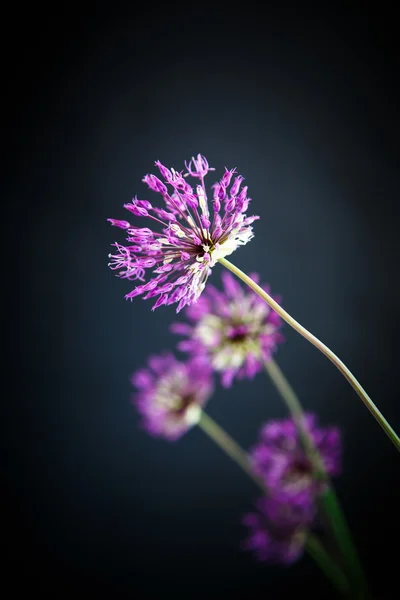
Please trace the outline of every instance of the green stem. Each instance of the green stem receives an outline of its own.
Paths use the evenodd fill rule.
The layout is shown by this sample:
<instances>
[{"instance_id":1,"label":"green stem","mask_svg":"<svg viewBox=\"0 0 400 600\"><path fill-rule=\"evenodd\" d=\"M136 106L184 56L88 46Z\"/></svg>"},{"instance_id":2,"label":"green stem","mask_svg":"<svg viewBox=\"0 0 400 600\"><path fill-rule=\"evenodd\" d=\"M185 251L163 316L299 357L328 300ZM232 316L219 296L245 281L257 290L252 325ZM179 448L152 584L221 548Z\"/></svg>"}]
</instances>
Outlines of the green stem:
<instances>
[{"instance_id":1,"label":"green stem","mask_svg":"<svg viewBox=\"0 0 400 600\"><path fill-rule=\"evenodd\" d=\"M339 548L347 562L354 586L355 595L353 597L360 600L364 600L369 597L368 588L361 563L352 538L350 530L336 494L332 487L328 486L321 498L321 504L330 518L330 522L332 530L338 543Z\"/></svg>"},{"instance_id":2,"label":"green stem","mask_svg":"<svg viewBox=\"0 0 400 600\"><path fill-rule=\"evenodd\" d=\"M222 428L206 413L202 411L200 420L197 425L215 442L219 445L221 449L241 467L245 472L261 489L265 494L265 489L261 480L255 476L250 466L247 453L240 447L235 440L228 435L226 431Z\"/></svg>"},{"instance_id":3,"label":"green stem","mask_svg":"<svg viewBox=\"0 0 400 600\"><path fill-rule=\"evenodd\" d=\"M301 405L299 399L278 365L273 359L264 362L264 367L285 403L294 420L306 452L313 465L315 475L318 479L328 481L323 462L308 433L305 427L304 420L304 413Z\"/></svg>"},{"instance_id":4,"label":"green stem","mask_svg":"<svg viewBox=\"0 0 400 600\"><path fill-rule=\"evenodd\" d=\"M198 425L228 456L234 460L265 494L267 493L262 481L255 476L250 467L247 453L241 448L237 442L206 413L203 410ZM305 545L307 551L327 577L341 593L346 594L348 586L346 578L342 571L332 560L320 542L313 534L309 533Z\"/></svg>"},{"instance_id":5,"label":"green stem","mask_svg":"<svg viewBox=\"0 0 400 600\"><path fill-rule=\"evenodd\" d=\"M307 551L314 560L340 593L346 596L349 592L348 582L341 569L334 563L326 552L318 538L313 535L309 535L306 544Z\"/></svg>"},{"instance_id":6,"label":"green stem","mask_svg":"<svg viewBox=\"0 0 400 600\"><path fill-rule=\"evenodd\" d=\"M330 525L338 546L347 563L353 584L360 595L356 597L361 598L367 598L367 586L362 567L343 512L340 506L338 499L326 473L322 460L309 434L304 426L304 413L298 397L275 361L271 359L265 362L265 368L293 417L297 426L307 453L319 478L325 480L327 484L326 490L321 497L321 503L329 519Z\"/></svg>"},{"instance_id":7,"label":"green stem","mask_svg":"<svg viewBox=\"0 0 400 600\"><path fill-rule=\"evenodd\" d=\"M400 438L396 433L361 385L344 363L323 343L306 329L292 317L264 290L249 277L234 265L224 258L222 258L218 261L245 283L255 292L292 327L300 334L324 354L338 369L352 386L371 413L380 425L386 434L400 452Z\"/></svg>"}]
</instances>

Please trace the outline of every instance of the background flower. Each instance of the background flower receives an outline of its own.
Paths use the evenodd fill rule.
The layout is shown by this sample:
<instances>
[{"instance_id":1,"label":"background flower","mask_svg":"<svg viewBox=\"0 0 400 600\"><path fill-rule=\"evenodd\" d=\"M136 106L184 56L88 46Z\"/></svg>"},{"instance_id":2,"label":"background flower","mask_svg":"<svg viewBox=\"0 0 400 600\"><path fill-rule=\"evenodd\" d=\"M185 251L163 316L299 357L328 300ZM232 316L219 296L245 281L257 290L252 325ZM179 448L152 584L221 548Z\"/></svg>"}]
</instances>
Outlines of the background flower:
<instances>
[{"instance_id":1,"label":"background flower","mask_svg":"<svg viewBox=\"0 0 400 600\"><path fill-rule=\"evenodd\" d=\"M174 333L183 335L187 338L178 344L179 349L195 354L204 353L214 370L221 373L221 382L226 387L230 387L234 378L251 378L262 369L264 362L270 359L284 338L279 331L282 322L280 317L253 291L243 286L228 271L222 271L223 290L220 291L210 284L196 303L186 308L185 313L189 323L174 323L171 328ZM251 277L258 283L259 276L253 273ZM264 284L263 289L269 292L269 287ZM276 301L280 301L279 297L275 296Z\"/></svg>"},{"instance_id":2,"label":"background flower","mask_svg":"<svg viewBox=\"0 0 400 600\"><path fill-rule=\"evenodd\" d=\"M302 555L308 529L312 521L314 514L312 510L305 511L294 504L285 505L271 498L263 497L256 502L256 511L245 515L242 522L249 530L248 538L242 544L242 549L253 551L258 560L274 564L290 565Z\"/></svg>"},{"instance_id":3,"label":"background flower","mask_svg":"<svg viewBox=\"0 0 400 600\"><path fill-rule=\"evenodd\" d=\"M305 505L313 503L316 496L323 488L323 484L315 479L312 466L303 449L296 426L292 418L270 421L261 430L259 443L254 446L250 454L251 463L255 473L262 478L271 495L284 501L294 501ZM341 463L342 449L340 432L337 427L319 427L316 415L306 414L304 418L304 425L311 437L320 455L326 471L329 476L338 475L341 471Z\"/></svg>"},{"instance_id":4,"label":"background flower","mask_svg":"<svg viewBox=\"0 0 400 600\"><path fill-rule=\"evenodd\" d=\"M159 296L153 308L178 302L177 312L198 299L204 288L206 281L218 259L229 255L240 245L244 245L253 237L252 224L259 216L246 217L246 213L250 200L247 196L247 186L242 187L243 177L235 174L236 170L225 169L222 179L213 185L213 212L210 211L204 179L211 169L205 157L200 154L185 165L186 173L167 168L156 160L156 164L164 181L152 174L146 175L143 180L151 190L162 195L166 208L156 208L147 200L134 199L123 206L134 216L148 219L162 231L156 231L147 227L139 228L124 220L108 219L111 224L127 231L127 247L115 242L115 252L110 255L110 268L118 272L119 277L131 280L145 281L146 269L153 269L153 277L146 283L136 286L125 298L132 299L141 294L145 299ZM197 179L196 189L192 188L186 181L187 176Z\"/></svg>"},{"instance_id":5,"label":"background flower","mask_svg":"<svg viewBox=\"0 0 400 600\"><path fill-rule=\"evenodd\" d=\"M201 409L207 402L213 391L212 373L207 364L200 360L192 358L185 362L178 361L170 352L163 355L150 357L146 368L138 370L132 377L132 383L138 389L133 398L133 402L142 417L142 427L154 436L165 438L172 441L180 437L200 420Z\"/></svg>"}]
</instances>

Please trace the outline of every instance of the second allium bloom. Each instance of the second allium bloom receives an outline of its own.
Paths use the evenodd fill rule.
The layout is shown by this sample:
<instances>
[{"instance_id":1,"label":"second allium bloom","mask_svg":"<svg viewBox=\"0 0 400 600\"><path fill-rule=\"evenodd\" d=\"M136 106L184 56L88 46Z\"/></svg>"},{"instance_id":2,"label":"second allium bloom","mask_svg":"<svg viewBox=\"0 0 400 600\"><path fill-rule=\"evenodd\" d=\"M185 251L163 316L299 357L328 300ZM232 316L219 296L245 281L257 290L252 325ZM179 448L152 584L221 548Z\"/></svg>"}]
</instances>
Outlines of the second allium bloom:
<instances>
[{"instance_id":1,"label":"second allium bloom","mask_svg":"<svg viewBox=\"0 0 400 600\"><path fill-rule=\"evenodd\" d=\"M147 432L156 437L162 437L172 441L178 439L192 427L197 424L201 416L201 411L213 392L212 374L210 368L200 359L191 359L186 362L178 361L170 352L160 356L153 356L149 358L147 367L139 370L132 376L132 383L138 389L132 400L142 417L142 426Z\"/></svg>"},{"instance_id":2,"label":"second allium bloom","mask_svg":"<svg viewBox=\"0 0 400 600\"><path fill-rule=\"evenodd\" d=\"M188 336L177 346L182 350L195 354L204 353L214 370L221 373L221 380L224 387L229 387L235 377L242 378L246 377L251 378L262 369L264 362L269 360L283 338L279 331L281 319L257 294L248 288L244 288L230 273L224 271L222 274L223 292L209 284L198 302L184 309L190 323L176 323L171 327L175 333ZM258 282L259 278L257 274L252 274L252 279ZM268 286L262 286L268 291Z\"/></svg>"},{"instance_id":3,"label":"second allium bloom","mask_svg":"<svg viewBox=\"0 0 400 600\"><path fill-rule=\"evenodd\" d=\"M250 200L247 196L247 186L242 187L243 177L236 174L235 169L226 169L222 179L213 185L212 212L209 204L204 180L209 171L213 171L205 157L200 154L186 165L186 172L178 172L163 165L157 160L156 164L164 181L152 174L146 175L143 180L152 191L161 194L166 208L155 207L147 200L134 199L124 206L133 216L146 219L150 227L138 227L125 220L107 219L114 225L127 231L127 246L116 243L109 265L122 278L144 282L146 270L153 270L153 276L149 281L135 287L125 298L130 299L142 295L145 299L158 296L153 308L178 302L177 311L197 300L204 288L211 269L219 259L229 255L240 245L246 244L253 236L251 224L260 217L255 216L247 217L246 213ZM188 175L198 181L194 188L185 180Z\"/></svg>"}]
</instances>

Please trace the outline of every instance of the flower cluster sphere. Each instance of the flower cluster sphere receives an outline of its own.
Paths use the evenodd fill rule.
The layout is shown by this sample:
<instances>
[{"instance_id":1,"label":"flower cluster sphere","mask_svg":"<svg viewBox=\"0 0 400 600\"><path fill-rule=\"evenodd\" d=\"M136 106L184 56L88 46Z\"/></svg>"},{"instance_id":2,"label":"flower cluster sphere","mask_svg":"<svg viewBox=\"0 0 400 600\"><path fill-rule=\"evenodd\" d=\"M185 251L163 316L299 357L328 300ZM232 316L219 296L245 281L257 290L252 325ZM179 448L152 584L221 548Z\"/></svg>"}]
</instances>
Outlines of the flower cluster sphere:
<instances>
[{"instance_id":1,"label":"flower cluster sphere","mask_svg":"<svg viewBox=\"0 0 400 600\"><path fill-rule=\"evenodd\" d=\"M212 212L209 204L204 180L209 171L213 171L205 157L200 154L185 165L187 172L177 172L173 168L169 169L156 160L156 164L164 181L153 174L147 174L143 180L151 190L161 194L166 208L157 208L148 201L135 198L123 206L135 217L146 218L154 226L160 227L161 232L149 227L138 227L125 220L107 219L113 225L126 230L128 245L114 244L115 252L110 255L110 268L118 272L119 277L143 282L126 295L127 300L142 295L144 299L158 297L153 308L178 303L177 312L196 301L202 292L212 268L220 258L230 255L240 245L246 244L254 235L251 225L259 216L245 216L251 199L247 195L247 186L242 186L244 178L236 173L236 169L226 169L222 179L213 185ZM185 181L188 175L198 180L195 189ZM146 270L152 270L152 277L145 283Z\"/></svg>"},{"instance_id":2,"label":"flower cluster sphere","mask_svg":"<svg viewBox=\"0 0 400 600\"><path fill-rule=\"evenodd\" d=\"M142 427L151 435L173 441L177 440L190 429L199 422L203 408L212 394L214 388L211 368L200 359L192 358L184 362L177 360L171 352L160 355L151 356L146 367L135 372L132 377L132 383L136 389L133 398L133 402L142 418Z\"/></svg>"},{"instance_id":3,"label":"flower cluster sphere","mask_svg":"<svg viewBox=\"0 0 400 600\"><path fill-rule=\"evenodd\" d=\"M254 291L243 287L229 272L225 271L221 274L223 286L221 292L209 283L197 302L185 308L184 314L189 322L176 322L171 327L172 332L186 337L178 345L179 349L194 355L203 354L215 372L221 374L221 382L224 387L230 387L234 379L253 378L263 367L265 362L271 359L278 346L284 339L280 331L282 320ZM259 275L253 272L252 279L258 283ZM269 292L269 286L263 284L262 288ZM274 296L278 302L280 297Z\"/></svg>"},{"instance_id":4,"label":"flower cluster sphere","mask_svg":"<svg viewBox=\"0 0 400 600\"><path fill-rule=\"evenodd\" d=\"M252 449L250 456L253 469L256 474L263 479L270 494L283 501L302 501L305 506L313 503L318 495L324 491L325 483L316 479L313 471L313 467L304 449L294 420L290 417L282 420L271 420L261 429L259 441ZM318 452L323 464L326 474L330 477L338 476L341 472L342 454L341 433L336 426L320 427L316 415L307 412L303 418L303 425Z\"/></svg>"}]
</instances>

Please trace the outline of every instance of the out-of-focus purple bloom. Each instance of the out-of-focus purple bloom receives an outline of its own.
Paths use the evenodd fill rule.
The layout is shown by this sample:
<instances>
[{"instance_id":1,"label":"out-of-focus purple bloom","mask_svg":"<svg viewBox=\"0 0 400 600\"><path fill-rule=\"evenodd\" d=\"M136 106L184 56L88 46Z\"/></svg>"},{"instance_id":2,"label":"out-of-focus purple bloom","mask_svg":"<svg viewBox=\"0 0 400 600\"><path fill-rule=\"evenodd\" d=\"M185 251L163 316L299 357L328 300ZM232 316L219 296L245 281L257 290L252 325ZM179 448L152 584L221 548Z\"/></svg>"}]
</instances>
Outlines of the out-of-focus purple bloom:
<instances>
[{"instance_id":1,"label":"out-of-focus purple bloom","mask_svg":"<svg viewBox=\"0 0 400 600\"><path fill-rule=\"evenodd\" d=\"M316 496L323 491L325 484L314 477L312 466L303 449L296 426L292 418L268 422L262 429L260 433L259 443L253 447L250 457L253 470L264 482L270 494L281 501L303 503L304 507L314 503ZM342 450L340 430L336 427L319 427L316 415L306 414L304 418L304 425L320 455L327 474L332 477L340 474Z\"/></svg>"},{"instance_id":2,"label":"out-of-focus purple bloom","mask_svg":"<svg viewBox=\"0 0 400 600\"><path fill-rule=\"evenodd\" d=\"M133 398L133 402L142 417L142 426L147 432L156 437L162 437L172 441L176 440L199 421L202 409L210 397L213 391L212 370L200 359L192 358L186 362L178 361L170 352L159 356L153 356L149 358L147 368L138 370L132 377L132 383L138 389Z\"/></svg>"},{"instance_id":3,"label":"out-of-focus purple bloom","mask_svg":"<svg viewBox=\"0 0 400 600\"><path fill-rule=\"evenodd\" d=\"M317 515L317 496L323 489L324 484L316 480L311 465L304 452L296 426L292 418L268 422L261 430L259 443L255 446L250 454L250 460L254 471L264 483L268 496L257 501L257 511L245 515L243 522L250 530L249 535L243 547L254 552L258 560L277 564L290 565L302 555L307 535ZM327 473L331 476L339 474L341 467L341 442L339 430L335 427L319 427L316 415L305 414L303 424L319 452Z\"/></svg>"},{"instance_id":4,"label":"out-of-focus purple bloom","mask_svg":"<svg viewBox=\"0 0 400 600\"><path fill-rule=\"evenodd\" d=\"M308 529L314 517L314 509L309 506L305 511L303 506L295 503L285 504L274 499L265 497L258 500L256 504L257 511L246 514L241 522L250 529L248 537L242 545L243 549L253 551L259 561L275 564L289 565L296 561L302 555Z\"/></svg>"},{"instance_id":5,"label":"out-of-focus purple bloom","mask_svg":"<svg viewBox=\"0 0 400 600\"><path fill-rule=\"evenodd\" d=\"M282 321L278 314L274 311L254 292L248 288L244 288L229 272L222 272L223 292L209 284L198 302L187 307L185 313L190 323L174 323L171 331L188 337L178 345L179 349L197 354L204 353L215 371L221 372L221 382L226 387L230 387L234 378L251 378L262 369L264 362L269 360L283 338L279 331ZM260 277L256 274L251 274L252 279L258 282ZM264 284L263 289L269 292L269 287ZM279 297L275 296L276 301L280 301Z\"/></svg>"},{"instance_id":6,"label":"out-of-focus purple bloom","mask_svg":"<svg viewBox=\"0 0 400 600\"><path fill-rule=\"evenodd\" d=\"M152 174L145 176L143 180L151 190L161 194L166 208L153 207L149 201L135 198L123 206L135 216L148 219L152 226L157 226L160 232L148 227L137 227L124 220L108 219L113 225L126 230L128 245L114 244L115 252L110 255L110 268L117 271L119 277L144 282L147 268L153 271L153 277L147 282L137 286L126 296L127 300L142 295L144 299L159 296L153 307L178 303L177 312L199 299L211 270L219 259L229 255L240 245L244 245L253 237L252 224L259 216L246 217L246 213L250 200L247 196L247 186L241 187L243 179L235 170L226 169L223 178L213 186L213 209L211 213L203 178L212 170L205 157L200 154L185 165L186 173L167 168L156 160L156 164L164 181ZM197 179L196 187L192 188L186 180L187 175Z\"/></svg>"}]
</instances>

